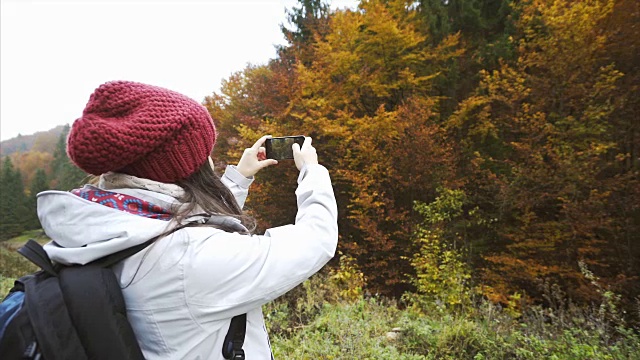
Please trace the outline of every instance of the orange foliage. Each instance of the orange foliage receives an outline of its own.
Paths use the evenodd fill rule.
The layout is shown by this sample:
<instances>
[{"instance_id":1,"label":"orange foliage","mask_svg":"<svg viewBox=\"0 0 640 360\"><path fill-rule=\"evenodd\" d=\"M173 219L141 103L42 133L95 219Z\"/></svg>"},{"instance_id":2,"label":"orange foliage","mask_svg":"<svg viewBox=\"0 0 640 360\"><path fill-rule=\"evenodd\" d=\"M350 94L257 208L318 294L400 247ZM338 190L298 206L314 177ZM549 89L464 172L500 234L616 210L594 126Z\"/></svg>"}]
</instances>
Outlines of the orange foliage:
<instances>
[{"instance_id":1,"label":"orange foliage","mask_svg":"<svg viewBox=\"0 0 640 360\"><path fill-rule=\"evenodd\" d=\"M46 152L32 151L21 153L15 153L10 156L12 162L17 170L19 170L22 175L23 182L25 189L28 189L38 169L44 169L47 173L51 172L50 166L53 159L53 154Z\"/></svg>"},{"instance_id":2,"label":"orange foliage","mask_svg":"<svg viewBox=\"0 0 640 360\"><path fill-rule=\"evenodd\" d=\"M637 0L536 0L515 5L511 16L496 17L508 23L491 27L491 31L503 30L496 43L483 43L482 33L464 33L467 24L439 23L428 17L426 2L368 0L361 3L357 11L338 11L315 21L295 38L295 44L280 51L280 57L263 66L250 66L226 81L221 92L205 100L221 134L214 154L220 166L238 160L241 150L266 132L275 136L301 134L312 136L320 158L333 175L340 214L341 251L355 258L368 280L369 292L398 293L406 289L405 277L412 271L408 261L419 248L415 241L416 226L424 220L414 209L414 202L432 203L439 188L458 189L466 195L461 215L438 223L443 242L465 247L466 260L489 297L507 303L510 295L523 290L536 297L536 280L548 278L565 286L572 297L588 300L591 296L577 264L581 259L605 282L626 290L628 298L640 293L638 280L640 244L640 131L637 119L640 44L637 24L640 14ZM264 228L291 221L296 211L293 191L296 172L292 164L285 163L260 173L248 202ZM463 21L466 17L451 11L445 21ZM494 44L496 52L513 56L502 58L489 54ZM480 18L476 27L482 28L482 14L469 14ZM462 31L445 32L448 26ZM430 28L441 31L434 38ZM484 69L476 68L482 64L494 64Z\"/></svg>"}]
</instances>

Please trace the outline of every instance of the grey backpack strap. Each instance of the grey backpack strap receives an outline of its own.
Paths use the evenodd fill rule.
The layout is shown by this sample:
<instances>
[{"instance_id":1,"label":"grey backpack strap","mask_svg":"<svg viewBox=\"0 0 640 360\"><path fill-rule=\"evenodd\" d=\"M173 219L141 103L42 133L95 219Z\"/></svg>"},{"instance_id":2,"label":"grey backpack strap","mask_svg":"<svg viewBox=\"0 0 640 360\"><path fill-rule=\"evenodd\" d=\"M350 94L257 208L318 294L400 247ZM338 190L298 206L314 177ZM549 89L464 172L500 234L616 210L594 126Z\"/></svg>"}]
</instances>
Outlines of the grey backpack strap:
<instances>
[{"instance_id":1,"label":"grey backpack strap","mask_svg":"<svg viewBox=\"0 0 640 360\"><path fill-rule=\"evenodd\" d=\"M122 250L99 259L95 260L89 264L96 265L100 267L109 267L139 252L146 248L152 244L159 239L172 233L183 228L194 225L194 223L188 223L179 225L167 232L165 232L138 245L128 248Z\"/></svg>"}]
</instances>

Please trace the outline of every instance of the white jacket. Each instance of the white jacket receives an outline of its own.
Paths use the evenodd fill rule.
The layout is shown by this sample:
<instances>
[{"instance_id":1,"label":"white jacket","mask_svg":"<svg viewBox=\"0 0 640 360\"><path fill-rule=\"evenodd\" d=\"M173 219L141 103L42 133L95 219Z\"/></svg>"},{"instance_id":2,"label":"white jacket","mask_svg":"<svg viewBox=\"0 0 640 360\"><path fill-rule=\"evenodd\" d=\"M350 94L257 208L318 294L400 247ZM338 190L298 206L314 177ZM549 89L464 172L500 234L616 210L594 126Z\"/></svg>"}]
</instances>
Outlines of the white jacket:
<instances>
[{"instance_id":1,"label":"white jacket","mask_svg":"<svg viewBox=\"0 0 640 360\"><path fill-rule=\"evenodd\" d=\"M148 248L116 265L114 269L123 289L129 319L146 359L222 359L222 344L233 316L247 313L247 330L243 349L248 360L271 359L270 346L260 306L288 291L315 273L334 256L338 238L337 208L328 171L321 164L303 167L298 179L297 198L298 210L294 225L287 225L270 229L262 236L251 236L225 232L211 227L194 227L182 229L160 240ZM55 262L83 264L145 241L167 230L167 221L152 219L110 208L66 192L46 191L38 195L38 215L46 233L55 242L44 246L48 254ZM232 167L228 167L222 180L231 190L242 207L252 180L243 177ZM170 196L151 191L138 189L109 189L114 192L125 194L169 208L176 200Z\"/></svg>"}]
</instances>

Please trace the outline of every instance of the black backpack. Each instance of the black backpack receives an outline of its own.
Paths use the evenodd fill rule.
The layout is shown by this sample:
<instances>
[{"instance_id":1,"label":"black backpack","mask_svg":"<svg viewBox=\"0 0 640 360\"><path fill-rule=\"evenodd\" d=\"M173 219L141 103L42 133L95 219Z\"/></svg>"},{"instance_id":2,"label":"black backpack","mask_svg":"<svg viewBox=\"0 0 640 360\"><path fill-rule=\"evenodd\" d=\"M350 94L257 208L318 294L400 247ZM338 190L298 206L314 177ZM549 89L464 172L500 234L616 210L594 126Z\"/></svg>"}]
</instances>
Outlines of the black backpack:
<instances>
[{"instance_id":1,"label":"black backpack","mask_svg":"<svg viewBox=\"0 0 640 360\"><path fill-rule=\"evenodd\" d=\"M134 333L127 319L125 302L117 279L110 266L142 250L158 238L154 238L144 243L108 256L83 266L71 266L53 265L44 249L35 240L30 240L17 251L41 268L38 272L24 276L17 280L7 296L0 305L0 359L6 360L21 359L47 360L120 359L144 359ZM233 318L222 351L224 359L244 360L244 354L242 349L246 328L246 313Z\"/></svg>"}]
</instances>

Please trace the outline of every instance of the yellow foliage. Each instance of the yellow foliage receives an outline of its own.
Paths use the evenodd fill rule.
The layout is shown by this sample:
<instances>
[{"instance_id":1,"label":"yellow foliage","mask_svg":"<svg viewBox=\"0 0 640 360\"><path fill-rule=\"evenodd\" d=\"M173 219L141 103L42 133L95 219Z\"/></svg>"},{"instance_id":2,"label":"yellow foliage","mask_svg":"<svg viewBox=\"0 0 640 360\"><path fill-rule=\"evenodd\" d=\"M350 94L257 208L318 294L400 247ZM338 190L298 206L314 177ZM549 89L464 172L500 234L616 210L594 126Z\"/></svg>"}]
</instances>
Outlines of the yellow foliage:
<instances>
[{"instance_id":1,"label":"yellow foliage","mask_svg":"<svg viewBox=\"0 0 640 360\"><path fill-rule=\"evenodd\" d=\"M331 270L329 279L333 287L337 290L338 300L350 302L355 302L362 298L363 294L363 290L366 285L366 280L363 273L359 269L354 258L340 253L340 263L339 268Z\"/></svg>"}]
</instances>

